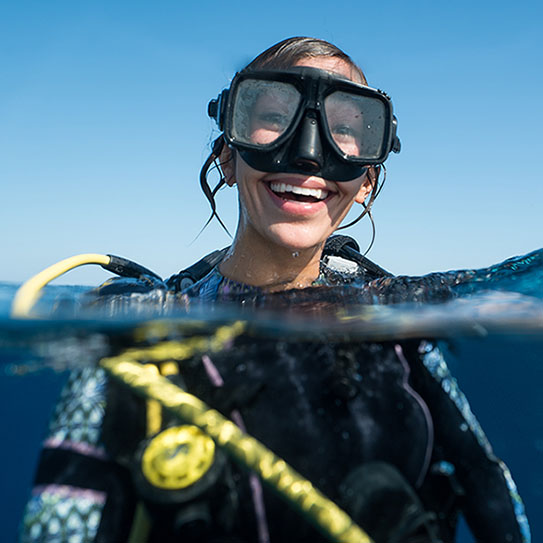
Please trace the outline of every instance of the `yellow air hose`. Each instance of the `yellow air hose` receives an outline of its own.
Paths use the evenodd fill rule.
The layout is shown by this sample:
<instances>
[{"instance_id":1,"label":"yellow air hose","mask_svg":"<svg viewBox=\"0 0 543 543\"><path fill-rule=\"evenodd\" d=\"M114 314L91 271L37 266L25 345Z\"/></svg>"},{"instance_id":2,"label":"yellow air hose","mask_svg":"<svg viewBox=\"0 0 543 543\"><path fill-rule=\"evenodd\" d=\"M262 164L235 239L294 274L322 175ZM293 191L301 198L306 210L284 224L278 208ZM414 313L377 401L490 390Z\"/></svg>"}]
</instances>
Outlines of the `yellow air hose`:
<instances>
[{"instance_id":1,"label":"yellow air hose","mask_svg":"<svg viewBox=\"0 0 543 543\"><path fill-rule=\"evenodd\" d=\"M211 409L197 397L184 391L165 378L147 371L144 365L136 361L126 353L114 357L101 359L100 365L112 376L146 398L156 400L167 410L185 422L195 426L206 434L232 458L243 466L252 470L266 483L288 502L302 513L304 517L333 542L350 543L371 543L369 536L341 509L286 463L257 440L241 431L238 426L215 410Z\"/></svg>"},{"instance_id":2,"label":"yellow air hose","mask_svg":"<svg viewBox=\"0 0 543 543\"><path fill-rule=\"evenodd\" d=\"M32 308L39 298L43 287L56 278L77 267L88 264L108 265L112 258L108 255L90 253L78 255L65 259L54 264L45 269L25 282L17 291L12 304L11 312L11 316L15 318L24 318L29 316Z\"/></svg>"},{"instance_id":3,"label":"yellow air hose","mask_svg":"<svg viewBox=\"0 0 543 543\"><path fill-rule=\"evenodd\" d=\"M373 543L370 538L349 516L286 463L254 438L244 433L231 421L209 407L197 397L188 393L160 375L148 371L142 362L145 358L156 363L188 358L202 349L219 350L222 344L242 332L245 327L238 322L229 326L219 327L213 337L197 341L165 341L147 348L129 349L117 356L102 359L99 363L112 377L120 381L145 398L159 402L162 406L184 422L194 425L205 433L231 457L242 465L258 474L262 480L299 511L334 543ZM97 254L82 254L61 261L47 268L24 283L17 292L12 305L11 316L17 318L27 318L39 297L42 288L55 278L76 267L87 264L99 264L107 269L119 257ZM141 324L139 330L153 327L153 323Z\"/></svg>"}]
</instances>

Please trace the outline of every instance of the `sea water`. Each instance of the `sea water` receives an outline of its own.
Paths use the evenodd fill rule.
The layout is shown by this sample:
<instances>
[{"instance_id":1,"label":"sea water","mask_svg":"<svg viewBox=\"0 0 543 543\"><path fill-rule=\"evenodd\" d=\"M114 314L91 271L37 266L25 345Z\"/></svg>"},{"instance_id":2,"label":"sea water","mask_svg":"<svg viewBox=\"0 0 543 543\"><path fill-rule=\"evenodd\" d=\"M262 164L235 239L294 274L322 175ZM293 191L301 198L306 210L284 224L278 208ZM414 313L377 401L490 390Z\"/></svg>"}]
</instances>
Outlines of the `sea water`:
<instances>
[{"instance_id":1,"label":"sea water","mask_svg":"<svg viewBox=\"0 0 543 543\"><path fill-rule=\"evenodd\" d=\"M240 318L250 321L253 334L283 338L287 336L319 340L323 337L365 341L423 337L443 340L448 364L492 444L495 452L510 468L526 507L534 542L543 541L543 397L541 390L543 374L543 251L484 270L451 272L441 278L456 290L457 298L432 304L355 305L332 320L305 318L278 318L273 314L265 314L257 318L229 310L215 312L211 317L200 314L169 315L168 323L176 333L195 325L212 333L217 326ZM70 369L77 366L94 363L107 354L111 338L124 336L140 324L142 319L113 319L95 315L80 315L53 319L43 317L59 300L76 302L86 289L82 287L47 287L39 305L40 319L19 320L9 319L9 310L17 285L0 283L0 403L3 433L0 462L3 505L0 515L3 529L2 542L15 540L20 518L31 488L33 475L52 408ZM464 543L474 540L462 524L456 541Z\"/></svg>"}]
</instances>

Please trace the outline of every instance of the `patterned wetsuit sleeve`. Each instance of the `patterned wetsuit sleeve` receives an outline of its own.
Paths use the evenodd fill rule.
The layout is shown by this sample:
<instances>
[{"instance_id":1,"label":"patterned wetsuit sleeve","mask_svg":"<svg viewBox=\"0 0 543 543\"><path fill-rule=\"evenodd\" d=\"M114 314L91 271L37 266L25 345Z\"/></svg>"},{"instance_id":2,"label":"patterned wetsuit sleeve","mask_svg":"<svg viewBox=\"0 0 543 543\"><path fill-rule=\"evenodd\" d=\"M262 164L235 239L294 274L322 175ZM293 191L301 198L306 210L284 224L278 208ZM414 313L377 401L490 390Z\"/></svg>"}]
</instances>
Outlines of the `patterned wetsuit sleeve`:
<instances>
[{"instance_id":1,"label":"patterned wetsuit sleeve","mask_svg":"<svg viewBox=\"0 0 543 543\"><path fill-rule=\"evenodd\" d=\"M102 427L106 405L106 392L107 380L103 370L98 368L86 368L72 372L57 404L42 451L31 497L25 509L21 531L21 542L62 542L75 541L83 543L105 541L127 541L134 507L130 480L125 470L110 459L102 442Z\"/></svg>"},{"instance_id":2,"label":"patterned wetsuit sleeve","mask_svg":"<svg viewBox=\"0 0 543 543\"><path fill-rule=\"evenodd\" d=\"M418 355L422 361L422 393L431 411L434 422L435 434L435 446L442 448L442 456L455 467L457 477L465 492L463 512L467 522L478 542L485 543L527 543L531 541L530 531L523 504L511 475L505 464L494 455L492 448L477 420L474 416L464 395L451 375L440 350L432 343L422 342L418 349Z\"/></svg>"}]
</instances>

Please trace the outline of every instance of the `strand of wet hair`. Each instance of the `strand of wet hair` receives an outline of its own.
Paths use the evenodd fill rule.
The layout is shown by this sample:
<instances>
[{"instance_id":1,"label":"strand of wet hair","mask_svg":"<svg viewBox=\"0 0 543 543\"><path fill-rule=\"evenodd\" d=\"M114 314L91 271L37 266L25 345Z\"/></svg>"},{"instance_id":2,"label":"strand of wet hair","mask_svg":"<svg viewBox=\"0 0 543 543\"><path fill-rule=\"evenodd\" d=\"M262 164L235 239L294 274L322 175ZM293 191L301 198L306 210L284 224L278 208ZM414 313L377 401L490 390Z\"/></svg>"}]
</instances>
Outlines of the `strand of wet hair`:
<instances>
[{"instance_id":1,"label":"strand of wet hair","mask_svg":"<svg viewBox=\"0 0 543 543\"><path fill-rule=\"evenodd\" d=\"M222 175L217 185L212 190L207 180L207 177L210 172L210 168L213 164L212 172L215 169L220 171L220 166L223 166L218 160L224 146L224 140L221 134L212 144L212 151L202 166L200 173L200 185L203 192L210 205L212 211L210 216L196 237L199 237L204 230L215 217L221 226L232 239L232 235L218 214L215 200L215 196L220 188L225 185L225 180Z\"/></svg>"},{"instance_id":2,"label":"strand of wet hair","mask_svg":"<svg viewBox=\"0 0 543 543\"><path fill-rule=\"evenodd\" d=\"M338 230L349 228L359 222L363 217L367 215L371 223L372 233L370 244L363 254L364 256L371 250L376 238L376 228L372 213L372 206L382 189L386 180L387 172L386 167L381 163L375 183L372 189L372 193L368 204L362 203L364 210L357 218L345 225L339 227ZM381 183L379 183L379 176L381 168L383 171L383 179Z\"/></svg>"}]
</instances>

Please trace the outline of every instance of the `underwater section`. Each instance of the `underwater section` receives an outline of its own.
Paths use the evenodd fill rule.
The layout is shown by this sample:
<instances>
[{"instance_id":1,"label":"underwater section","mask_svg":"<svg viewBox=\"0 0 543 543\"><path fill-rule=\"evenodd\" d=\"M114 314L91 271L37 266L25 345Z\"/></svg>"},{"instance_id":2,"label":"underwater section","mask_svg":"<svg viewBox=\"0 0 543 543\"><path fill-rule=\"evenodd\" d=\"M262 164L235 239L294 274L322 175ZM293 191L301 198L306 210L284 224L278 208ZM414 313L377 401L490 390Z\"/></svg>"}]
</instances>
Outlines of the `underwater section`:
<instances>
[{"instance_id":1,"label":"underwater section","mask_svg":"<svg viewBox=\"0 0 543 543\"><path fill-rule=\"evenodd\" d=\"M543 378L543 250L482 270L454 271L413 278L403 276L382 278L367 284L316 288L272 294L248 293L244 304L204 307L159 289L149 293L135 293L96 305L87 296L85 287L46 287L30 319L10 319L9 311L17 285L0 283L0 397L5 446L1 453L3 495L10 496L1 512L6 539L13 540L31 491L35 467L57 399L71 371L97 367L98 362L124 349L139 349L138 345L159 346L165 341L183 346L176 353L181 359L204 354L220 360L225 348L230 356L247 357L272 361L266 346L272 341L280 352L306 353L307 357L326 351L330 345L348 346L358 352L358 345L423 339L439 342L452 375L469 402L495 453L510 469L530 522L533 542L543 538L543 522L537 513L543 509L543 396L539 391ZM461 543L474 541L463 524L456 540ZM331 387L339 387L341 394L350 394L346 383L333 383ZM341 439L348 449L350 436L342 434ZM230 336L220 330L236 330Z\"/></svg>"}]
</instances>

